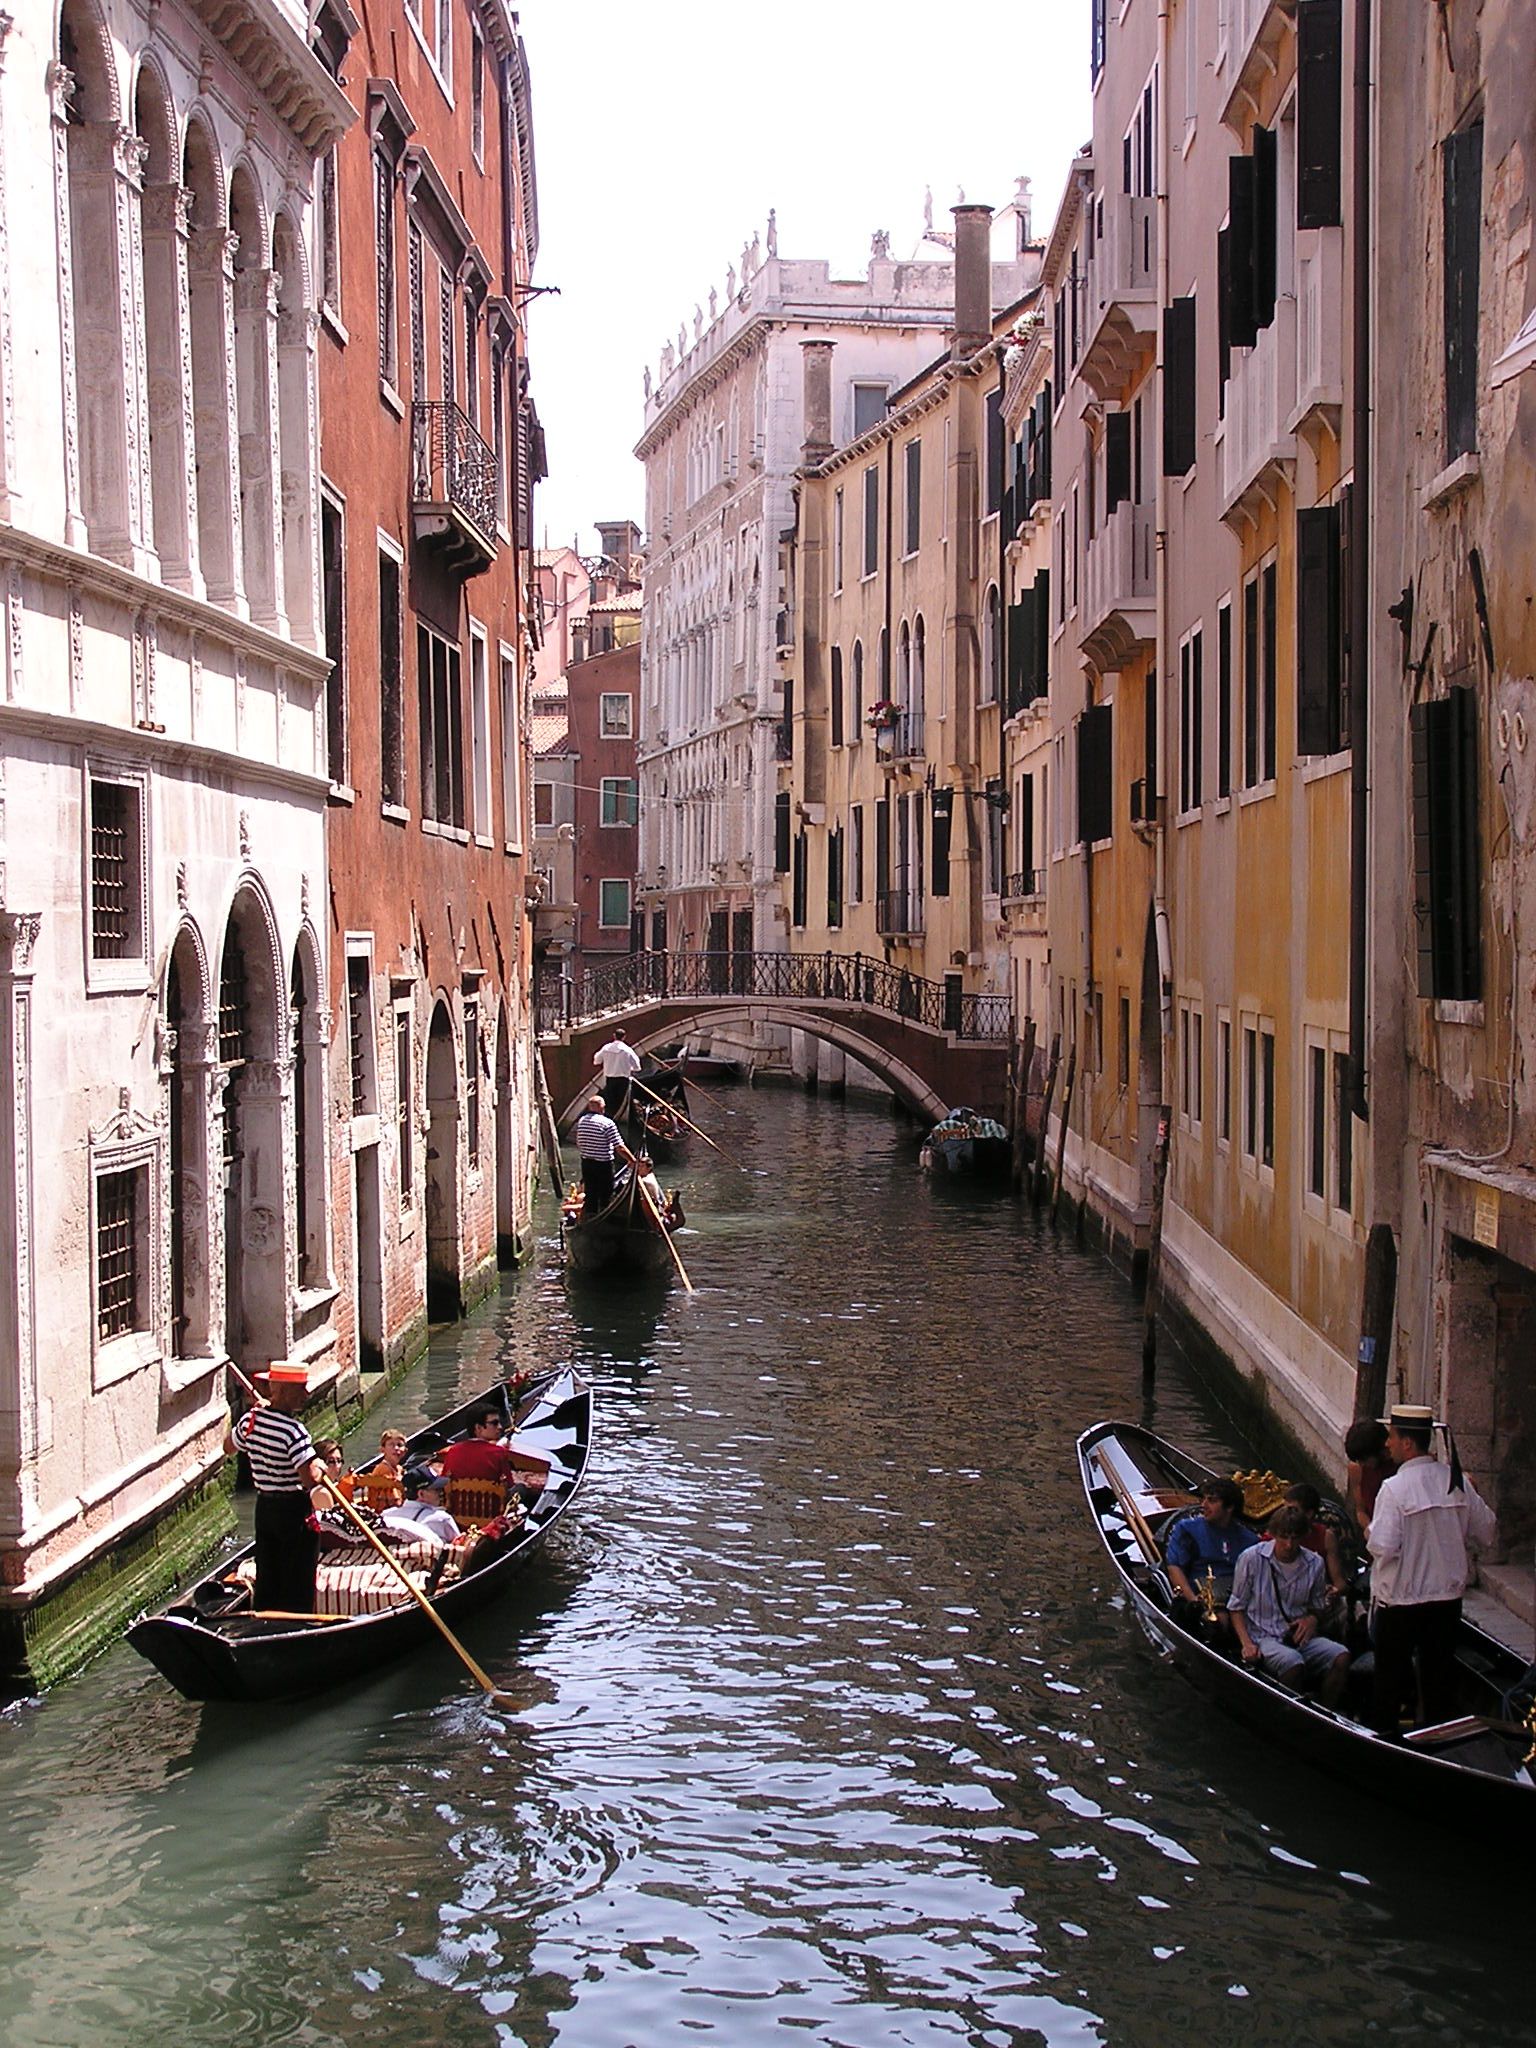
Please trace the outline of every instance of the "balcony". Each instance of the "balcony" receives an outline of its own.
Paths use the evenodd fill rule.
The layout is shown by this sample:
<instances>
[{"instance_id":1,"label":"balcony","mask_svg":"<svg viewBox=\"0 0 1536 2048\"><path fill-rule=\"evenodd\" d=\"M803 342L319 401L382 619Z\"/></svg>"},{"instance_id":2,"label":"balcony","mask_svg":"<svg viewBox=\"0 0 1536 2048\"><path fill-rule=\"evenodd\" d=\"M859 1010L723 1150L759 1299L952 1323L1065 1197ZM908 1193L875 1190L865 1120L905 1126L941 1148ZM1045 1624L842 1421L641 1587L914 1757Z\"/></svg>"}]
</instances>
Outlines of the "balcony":
<instances>
[{"instance_id":1,"label":"balcony","mask_svg":"<svg viewBox=\"0 0 1536 2048\"><path fill-rule=\"evenodd\" d=\"M1217 436L1220 452L1219 494L1223 519L1236 528L1250 522L1259 500L1275 505L1277 483L1294 471L1296 438L1289 425L1295 408L1297 383L1295 298L1278 296L1271 326L1261 331L1253 349L1233 351L1222 426Z\"/></svg>"},{"instance_id":2,"label":"balcony","mask_svg":"<svg viewBox=\"0 0 1536 2048\"><path fill-rule=\"evenodd\" d=\"M1143 357L1155 347L1157 331L1157 200L1110 192L1102 200L1102 230L1088 269L1086 317L1089 337L1078 372L1102 401L1121 396Z\"/></svg>"},{"instance_id":3,"label":"balcony","mask_svg":"<svg viewBox=\"0 0 1536 2048\"><path fill-rule=\"evenodd\" d=\"M412 409L411 486L413 534L419 543L434 550L449 569L467 577L488 570L497 555L498 462L494 452L455 403L443 401L416 401Z\"/></svg>"},{"instance_id":4,"label":"balcony","mask_svg":"<svg viewBox=\"0 0 1536 2048\"><path fill-rule=\"evenodd\" d=\"M1102 672L1120 669L1138 648L1152 644L1155 638L1155 542L1153 506L1121 503L1086 551L1082 651Z\"/></svg>"},{"instance_id":5,"label":"balcony","mask_svg":"<svg viewBox=\"0 0 1536 2048\"><path fill-rule=\"evenodd\" d=\"M920 890L899 888L876 893L876 932L883 938L906 939L921 937L924 927L924 902Z\"/></svg>"},{"instance_id":6,"label":"balcony","mask_svg":"<svg viewBox=\"0 0 1536 2048\"><path fill-rule=\"evenodd\" d=\"M1015 903L1026 902L1045 895L1045 869L1030 869L1012 873L1007 876L1003 891L1005 903Z\"/></svg>"},{"instance_id":7,"label":"balcony","mask_svg":"<svg viewBox=\"0 0 1536 2048\"><path fill-rule=\"evenodd\" d=\"M1292 432L1306 433L1322 425L1338 438L1344 400L1343 230L1335 227L1301 232L1297 238L1297 287L1295 405L1287 424Z\"/></svg>"},{"instance_id":8,"label":"balcony","mask_svg":"<svg viewBox=\"0 0 1536 2048\"><path fill-rule=\"evenodd\" d=\"M1296 0L1228 0L1226 74L1231 82L1223 113L1223 122L1242 140L1247 121L1256 115L1265 86L1278 70L1281 47L1294 19Z\"/></svg>"}]
</instances>

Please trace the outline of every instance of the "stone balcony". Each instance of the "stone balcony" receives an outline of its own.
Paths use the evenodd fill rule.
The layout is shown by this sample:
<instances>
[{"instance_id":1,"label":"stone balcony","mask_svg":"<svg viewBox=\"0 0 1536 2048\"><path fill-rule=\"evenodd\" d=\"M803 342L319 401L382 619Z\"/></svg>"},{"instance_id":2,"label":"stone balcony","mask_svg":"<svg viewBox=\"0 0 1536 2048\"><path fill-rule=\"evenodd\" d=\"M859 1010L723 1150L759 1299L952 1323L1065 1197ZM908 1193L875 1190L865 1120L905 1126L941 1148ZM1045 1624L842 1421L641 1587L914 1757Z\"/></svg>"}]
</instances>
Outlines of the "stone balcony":
<instances>
[{"instance_id":1,"label":"stone balcony","mask_svg":"<svg viewBox=\"0 0 1536 2048\"><path fill-rule=\"evenodd\" d=\"M1101 226L1086 280L1087 343L1078 367L1079 374L1102 401L1119 398L1145 355L1155 346L1158 322L1157 291L1157 200L1107 192L1095 214Z\"/></svg>"},{"instance_id":2,"label":"stone balcony","mask_svg":"<svg viewBox=\"0 0 1536 2048\"><path fill-rule=\"evenodd\" d=\"M443 401L416 401L412 407L411 482L413 532L417 542L436 551L452 569L467 577L487 571L496 557L499 468L496 456L458 405Z\"/></svg>"},{"instance_id":3,"label":"stone balcony","mask_svg":"<svg viewBox=\"0 0 1536 2048\"><path fill-rule=\"evenodd\" d=\"M1225 412L1217 437L1221 517L1236 528L1249 523L1259 500L1275 505L1277 484L1294 472L1296 441L1291 425L1297 394L1296 299L1279 296L1270 326L1260 331L1254 348L1233 351L1225 399Z\"/></svg>"},{"instance_id":4,"label":"stone balcony","mask_svg":"<svg viewBox=\"0 0 1536 2048\"><path fill-rule=\"evenodd\" d=\"M1228 0L1225 76L1229 82L1228 96L1223 108L1223 123L1242 139L1247 122L1256 114L1263 88L1276 72L1284 38L1293 29L1296 0Z\"/></svg>"},{"instance_id":5,"label":"stone balcony","mask_svg":"<svg viewBox=\"0 0 1536 2048\"><path fill-rule=\"evenodd\" d=\"M1081 652L1102 671L1119 670L1138 648L1153 644L1156 630L1155 601L1156 593L1154 507L1127 503L1116 508L1085 553Z\"/></svg>"},{"instance_id":6,"label":"stone balcony","mask_svg":"<svg viewBox=\"0 0 1536 2048\"><path fill-rule=\"evenodd\" d=\"M1341 228L1322 228L1297 234L1297 285L1295 403L1287 424L1291 431L1306 434L1324 426L1338 437L1345 396L1344 263L1343 232Z\"/></svg>"}]
</instances>

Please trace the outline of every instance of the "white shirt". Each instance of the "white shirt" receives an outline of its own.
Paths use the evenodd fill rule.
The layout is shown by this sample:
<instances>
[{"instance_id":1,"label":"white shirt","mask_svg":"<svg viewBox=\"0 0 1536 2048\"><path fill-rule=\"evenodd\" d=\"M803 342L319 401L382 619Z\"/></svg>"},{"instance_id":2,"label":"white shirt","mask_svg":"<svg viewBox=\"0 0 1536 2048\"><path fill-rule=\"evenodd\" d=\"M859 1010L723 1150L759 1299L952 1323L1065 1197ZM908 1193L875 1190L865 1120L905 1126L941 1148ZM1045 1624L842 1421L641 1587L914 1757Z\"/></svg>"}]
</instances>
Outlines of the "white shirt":
<instances>
[{"instance_id":1,"label":"white shirt","mask_svg":"<svg viewBox=\"0 0 1536 2048\"><path fill-rule=\"evenodd\" d=\"M628 1078L638 1073L642 1065L642 1059L626 1041L615 1039L604 1044L594 1056L594 1065L601 1066L605 1080L620 1077Z\"/></svg>"},{"instance_id":2,"label":"white shirt","mask_svg":"<svg viewBox=\"0 0 1536 2048\"><path fill-rule=\"evenodd\" d=\"M1450 1492L1450 1469L1429 1455L1420 1455L1404 1462L1379 1490L1367 1539L1373 1561L1372 1594L1377 1603L1396 1607L1460 1599L1469 1577L1469 1547L1487 1548L1496 1540L1495 1516L1468 1480L1459 1494Z\"/></svg>"},{"instance_id":3,"label":"white shirt","mask_svg":"<svg viewBox=\"0 0 1536 2048\"><path fill-rule=\"evenodd\" d=\"M444 1509L418 1500L385 1511L381 1519L387 1524L415 1534L426 1533L444 1544L451 1544L461 1533L457 1521Z\"/></svg>"}]
</instances>

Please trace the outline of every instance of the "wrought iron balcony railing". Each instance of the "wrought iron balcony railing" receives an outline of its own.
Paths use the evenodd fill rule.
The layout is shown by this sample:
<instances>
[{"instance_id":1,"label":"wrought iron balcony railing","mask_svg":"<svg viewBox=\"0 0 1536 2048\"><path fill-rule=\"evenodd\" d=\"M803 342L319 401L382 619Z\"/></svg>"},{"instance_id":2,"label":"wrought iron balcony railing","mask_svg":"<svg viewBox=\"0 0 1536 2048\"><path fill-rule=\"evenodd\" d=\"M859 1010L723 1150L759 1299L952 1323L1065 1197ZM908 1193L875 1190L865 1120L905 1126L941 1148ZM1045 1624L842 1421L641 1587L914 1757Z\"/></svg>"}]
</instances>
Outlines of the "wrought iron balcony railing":
<instances>
[{"instance_id":1,"label":"wrought iron balcony railing","mask_svg":"<svg viewBox=\"0 0 1536 2048\"><path fill-rule=\"evenodd\" d=\"M496 454L457 405L446 401L417 401L412 408L411 494L417 538L447 544L457 555L482 557L477 566L486 567L496 554L499 474Z\"/></svg>"}]
</instances>

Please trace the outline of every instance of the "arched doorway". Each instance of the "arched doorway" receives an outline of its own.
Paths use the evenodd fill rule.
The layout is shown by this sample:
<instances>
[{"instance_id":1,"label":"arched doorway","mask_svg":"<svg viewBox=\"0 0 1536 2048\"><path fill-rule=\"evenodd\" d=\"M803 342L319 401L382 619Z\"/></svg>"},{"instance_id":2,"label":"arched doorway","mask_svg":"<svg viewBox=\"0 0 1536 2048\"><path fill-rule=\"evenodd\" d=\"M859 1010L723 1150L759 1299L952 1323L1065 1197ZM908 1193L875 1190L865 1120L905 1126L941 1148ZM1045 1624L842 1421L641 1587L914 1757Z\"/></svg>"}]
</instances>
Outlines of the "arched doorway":
<instances>
[{"instance_id":1,"label":"arched doorway","mask_svg":"<svg viewBox=\"0 0 1536 2048\"><path fill-rule=\"evenodd\" d=\"M202 949L190 927L184 926L175 941L168 970L165 1007L168 1051L169 1209L171 1260L171 1350L176 1358L210 1357L215 1313L211 1282L214 1227L209 1198L209 1150L216 1044L209 1018L210 991Z\"/></svg>"},{"instance_id":2,"label":"arched doorway","mask_svg":"<svg viewBox=\"0 0 1536 2048\"><path fill-rule=\"evenodd\" d=\"M267 907L254 888L241 888L232 905L221 955L217 1027L217 1057L225 1078L221 1135L225 1261L225 1343L230 1356L241 1367L262 1366L287 1356L289 1323L287 1287L284 1112L286 989L279 983L275 940Z\"/></svg>"},{"instance_id":3,"label":"arched doorway","mask_svg":"<svg viewBox=\"0 0 1536 2048\"><path fill-rule=\"evenodd\" d=\"M515 1196L516 1166L513 1155L513 1065L508 1017L510 1004L503 1000L498 1021L495 1073L495 1175L497 1248L498 1262L505 1267L514 1264L518 1255Z\"/></svg>"},{"instance_id":4,"label":"arched doorway","mask_svg":"<svg viewBox=\"0 0 1536 2048\"><path fill-rule=\"evenodd\" d=\"M458 1316L462 1309L458 1167L460 1109L454 1031L447 1005L441 1002L434 1007L429 1034L426 1077L428 1124L426 1160L427 1306L429 1320L440 1321Z\"/></svg>"}]
</instances>

